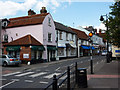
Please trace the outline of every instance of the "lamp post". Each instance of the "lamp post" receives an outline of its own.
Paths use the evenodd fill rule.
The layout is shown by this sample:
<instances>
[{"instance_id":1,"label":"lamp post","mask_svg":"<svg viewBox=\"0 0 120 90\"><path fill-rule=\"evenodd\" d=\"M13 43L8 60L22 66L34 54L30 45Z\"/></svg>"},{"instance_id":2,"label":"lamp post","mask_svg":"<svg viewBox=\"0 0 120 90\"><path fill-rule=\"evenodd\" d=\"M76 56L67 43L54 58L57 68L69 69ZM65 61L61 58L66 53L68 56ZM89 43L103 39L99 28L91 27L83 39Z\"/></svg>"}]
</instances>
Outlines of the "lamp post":
<instances>
[{"instance_id":1,"label":"lamp post","mask_svg":"<svg viewBox=\"0 0 120 90\"><path fill-rule=\"evenodd\" d=\"M0 55L2 55L2 39L1 36L2 38L1 33L2 28L6 28L10 22L9 20L5 18L6 19L0 19Z\"/></svg>"},{"instance_id":2,"label":"lamp post","mask_svg":"<svg viewBox=\"0 0 120 90\"><path fill-rule=\"evenodd\" d=\"M109 63L110 63L109 52L109 46L108 42L109 44L108 34L107 32L107 49L106 62ZM106 28L108 33L108 15L107 14L105 15L101 15L100 20L100 21L104 21L104 20L103 16L107 17L106 18L105 22L106 20L105 24L106 22Z\"/></svg>"}]
</instances>

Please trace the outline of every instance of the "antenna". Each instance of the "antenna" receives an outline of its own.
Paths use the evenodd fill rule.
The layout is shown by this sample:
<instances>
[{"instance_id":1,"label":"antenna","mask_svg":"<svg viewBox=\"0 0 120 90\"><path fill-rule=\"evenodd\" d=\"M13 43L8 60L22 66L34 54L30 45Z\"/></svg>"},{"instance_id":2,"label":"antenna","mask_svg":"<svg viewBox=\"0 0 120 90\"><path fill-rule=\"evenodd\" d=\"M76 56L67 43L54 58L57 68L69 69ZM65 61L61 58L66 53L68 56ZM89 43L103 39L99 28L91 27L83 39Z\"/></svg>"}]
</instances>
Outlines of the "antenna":
<instances>
[{"instance_id":1,"label":"antenna","mask_svg":"<svg viewBox=\"0 0 120 90\"><path fill-rule=\"evenodd\" d=\"M74 21L73 23L73 28L74 26Z\"/></svg>"}]
</instances>

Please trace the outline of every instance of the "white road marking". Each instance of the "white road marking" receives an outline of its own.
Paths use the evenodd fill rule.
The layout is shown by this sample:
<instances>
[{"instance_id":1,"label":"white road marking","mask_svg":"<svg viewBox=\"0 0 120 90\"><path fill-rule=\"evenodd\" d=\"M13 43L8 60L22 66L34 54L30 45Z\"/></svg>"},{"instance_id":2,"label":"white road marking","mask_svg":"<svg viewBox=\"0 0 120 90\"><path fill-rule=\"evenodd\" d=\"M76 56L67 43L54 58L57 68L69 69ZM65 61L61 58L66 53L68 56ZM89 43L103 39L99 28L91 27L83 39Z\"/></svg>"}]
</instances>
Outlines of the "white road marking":
<instances>
[{"instance_id":1,"label":"white road marking","mask_svg":"<svg viewBox=\"0 0 120 90\"><path fill-rule=\"evenodd\" d=\"M26 72L28 73L23 73L18 75L14 75L18 77L23 76L34 73L35 72Z\"/></svg>"},{"instance_id":2,"label":"white road marking","mask_svg":"<svg viewBox=\"0 0 120 90\"><path fill-rule=\"evenodd\" d=\"M40 73L35 74L28 76L34 78L45 74L48 72L42 72Z\"/></svg>"},{"instance_id":3,"label":"white road marking","mask_svg":"<svg viewBox=\"0 0 120 90\"><path fill-rule=\"evenodd\" d=\"M10 79L13 81L19 81L19 79Z\"/></svg>"},{"instance_id":4,"label":"white road marking","mask_svg":"<svg viewBox=\"0 0 120 90\"><path fill-rule=\"evenodd\" d=\"M15 73L11 73L2 75L3 76L8 76L21 73L22 72L13 72Z\"/></svg>"},{"instance_id":5,"label":"white road marking","mask_svg":"<svg viewBox=\"0 0 120 90\"><path fill-rule=\"evenodd\" d=\"M0 79L0 81L4 80L8 80L6 79Z\"/></svg>"},{"instance_id":6,"label":"white road marking","mask_svg":"<svg viewBox=\"0 0 120 90\"><path fill-rule=\"evenodd\" d=\"M11 81L13 82L10 82L0 87L1 88L2 88L11 84L15 82L16 81Z\"/></svg>"},{"instance_id":7,"label":"white road marking","mask_svg":"<svg viewBox=\"0 0 120 90\"><path fill-rule=\"evenodd\" d=\"M25 80L25 82L34 82L30 80L29 80Z\"/></svg>"},{"instance_id":8,"label":"white road marking","mask_svg":"<svg viewBox=\"0 0 120 90\"><path fill-rule=\"evenodd\" d=\"M53 78L53 75L57 75L55 76L62 74L60 73L55 73L48 75L43 77L43 78L47 78L48 79Z\"/></svg>"},{"instance_id":9,"label":"white road marking","mask_svg":"<svg viewBox=\"0 0 120 90\"><path fill-rule=\"evenodd\" d=\"M64 80L67 76L67 75L64 76L60 78L60 79Z\"/></svg>"},{"instance_id":10,"label":"white road marking","mask_svg":"<svg viewBox=\"0 0 120 90\"><path fill-rule=\"evenodd\" d=\"M42 81L38 82L44 84L48 84L48 82Z\"/></svg>"},{"instance_id":11,"label":"white road marking","mask_svg":"<svg viewBox=\"0 0 120 90\"><path fill-rule=\"evenodd\" d=\"M55 71L57 71L61 68L59 66Z\"/></svg>"}]
</instances>

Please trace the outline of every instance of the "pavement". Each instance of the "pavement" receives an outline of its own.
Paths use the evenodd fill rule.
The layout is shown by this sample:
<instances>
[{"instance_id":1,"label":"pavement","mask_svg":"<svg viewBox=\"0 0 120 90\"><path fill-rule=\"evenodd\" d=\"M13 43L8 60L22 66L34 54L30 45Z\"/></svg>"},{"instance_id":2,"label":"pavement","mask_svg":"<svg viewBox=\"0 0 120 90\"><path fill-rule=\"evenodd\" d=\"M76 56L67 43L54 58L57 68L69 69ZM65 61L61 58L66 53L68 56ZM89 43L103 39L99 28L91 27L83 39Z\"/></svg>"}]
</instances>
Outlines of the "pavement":
<instances>
[{"instance_id":1,"label":"pavement","mask_svg":"<svg viewBox=\"0 0 120 90\"><path fill-rule=\"evenodd\" d=\"M83 90L83 89L87 90L96 89L94 90L99 89L106 89L104 90L108 89L113 90L111 89L120 90L120 60L112 60L112 62L108 63L105 62L105 61L101 63L97 64L99 65L94 66L94 74L90 74L90 70L88 70L87 77L87 81L88 87L86 88L80 88L78 87L80 86L76 85L74 90L78 90L82 89Z\"/></svg>"}]
</instances>

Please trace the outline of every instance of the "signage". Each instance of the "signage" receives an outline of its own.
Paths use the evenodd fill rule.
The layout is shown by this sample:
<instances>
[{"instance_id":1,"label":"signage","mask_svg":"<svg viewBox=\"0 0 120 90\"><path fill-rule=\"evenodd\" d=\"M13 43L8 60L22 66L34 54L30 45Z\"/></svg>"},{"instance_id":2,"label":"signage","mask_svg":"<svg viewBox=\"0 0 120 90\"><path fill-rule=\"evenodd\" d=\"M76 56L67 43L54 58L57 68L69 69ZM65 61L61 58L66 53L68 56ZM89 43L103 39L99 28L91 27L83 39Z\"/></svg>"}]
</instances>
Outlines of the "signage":
<instances>
[{"instance_id":1,"label":"signage","mask_svg":"<svg viewBox=\"0 0 120 90\"><path fill-rule=\"evenodd\" d=\"M29 54L23 54L23 58L29 58Z\"/></svg>"}]
</instances>

